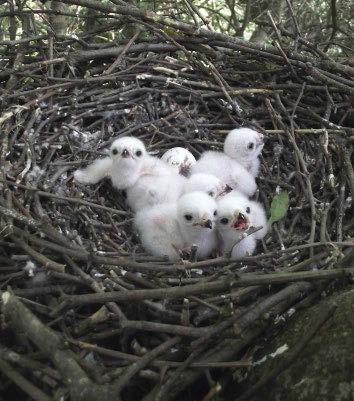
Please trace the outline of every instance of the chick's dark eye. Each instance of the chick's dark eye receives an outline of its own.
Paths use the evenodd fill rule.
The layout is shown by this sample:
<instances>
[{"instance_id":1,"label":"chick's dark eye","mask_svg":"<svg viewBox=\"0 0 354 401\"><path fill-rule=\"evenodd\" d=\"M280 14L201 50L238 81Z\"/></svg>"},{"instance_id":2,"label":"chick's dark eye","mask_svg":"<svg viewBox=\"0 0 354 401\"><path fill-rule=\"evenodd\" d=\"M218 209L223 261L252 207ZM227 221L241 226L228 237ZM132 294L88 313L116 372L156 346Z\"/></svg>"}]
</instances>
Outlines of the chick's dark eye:
<instances>
[{"instance_id":1,"label":"chick's dark eye","mask_svg":"<svg viewBox=\"0 0 354 401\"><path fill-rule=\"evenodd\" d=\"M184 216L185 220L190 221L192 220L192 216L193 215L187 214L185 215Z\"/></svg>"},{"instance_id":2,"label":"chick's dark eye","mask_svg":"<svg viewBox=\"0 0 354 401\"><path fill-rule=\"evenodd\" d=\"M248 145L248 149L252 150L254 147L254 143L249 143Z\"/></svg>"},{"instance_id":3,"label":"chick's dark eye","mask_svg":"<svg viewBox=\"0 0 354 401\"><path fill-rule=\"evenodd\" d=\"M215 216L217 216L217 211L215 210L213 214Z\"/></svg>"},{"instance_id":4,"label":"chick's dark eye","mask_svg":"<svg viewBox=\"0 0 354 401\"><path fill-rule=\"evenodd\" d=\"M246 209L246 213L248 213L249 215L250 211L250 207L247 207Z\"/></svg>"},{"instance_id":5,"label":"chick's dark eye","mask_svg":"<svg viewBox=\"0 0 354 401\"><path fill-rule=\"evenodd\" d=\"M142 151L141 150L137 150L139 151L136 151L136 156L140 157L142 155Z\"/></svg>"},{"instance_id":6,"label":"chick's dark eye","mask_svg":"<svg viewBox=\"0 0 354 401\"><path fill-rule=\"evenodd\" d=\"M221 218L220 221L220 223L225 225L228 224L229 220L226 218Z\"/></svg>"},{"instance_id":7,"label":"chick's dark eye","mask_svg":"<svg viewBox=\"0 0 354 401\"><path fill-rule=\"evenodd\" d=\"M113 156L114 155L117 155L118 153L118 151L115 147L112 151Z\"/></svg>"},{"instance_id":8,"label":"chick's dark eye","mask_svg":"<svg viewBox=\"0 0 354 401\"><path fill-rule=\"evenodd\" d=\"M209 196L214 197L214 192L213 191L209 191L208 194Z\"/></svg>"}]
</instances>

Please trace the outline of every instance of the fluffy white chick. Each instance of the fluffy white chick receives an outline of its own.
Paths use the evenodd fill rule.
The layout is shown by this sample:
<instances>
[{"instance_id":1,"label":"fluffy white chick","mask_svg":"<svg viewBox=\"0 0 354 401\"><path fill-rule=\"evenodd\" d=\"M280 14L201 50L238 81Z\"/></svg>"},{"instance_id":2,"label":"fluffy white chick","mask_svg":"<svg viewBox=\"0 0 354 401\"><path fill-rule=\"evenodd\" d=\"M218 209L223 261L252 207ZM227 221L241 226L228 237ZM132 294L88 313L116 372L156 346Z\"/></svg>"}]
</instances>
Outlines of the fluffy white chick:
<instances>
[{"instance_id":1,"label":"fluffy white chick","mask_svg":"<svg viewBox=\"0 0 354 401\"><path fill-rule=\"evenodd\" d=\"M166 151L160 158L176 169L177 172L182 175L187 176L189 173L191 166L196 163L196 160L192 153L187 149L180 147L175 147Z\"/></svg>"},{"instance_id":2,"label":"fluffy white chick","mask_svg":"<svg viewBox=\"0 0 354 401\"><path fill-rule=\"evenodd\" d=\"M204 173L213 175L220 179L223 182L228 185L233 189L241 192L249 196L253 195L257 188L254 176L249 172L238 162L227 155L223 152L211 151L205 151L200 158L191 168L191 175L199 173Z\"/></svg>"},{"instance_id":3,"label":"fluffy white chick","mask_svg":"<svg viewBox=\"0 0 354 401\"><path fill-rule=\"evenodd\" d=\"M126 189L135 184L145 171L149 170L153 170L153 162L154 158L148 155L144 143L136 137L122 137L117 139L111 144L110 151L110 155L112 162L112 166L110 175L113 186L119 189Z\"/></svg>"},{"instance_id":4,"label":"fluffy white chick","mask_svg":"<svg viewBox=\"0 0 354 401\"><path fill-rule=\"evenodd\" d=\"M257 202L251 201L242 194L234 191L219 200L217 210L217 229L220 241L220 248L223 253L229 253L231 250L231 259L237 259L252 254L256 248L256 243L257 239L263 238L267 231L267 225L264 211L261 205ZM262 229L246 237L245 233L251 226L256 227L262 226Z\"/></svg>"},{"instance_id":5,"label":"fluffy white chick","mask_svg":"<svg viewBox=\"0 0 354 401\"><path fill-rule=\"evenodd\" d=\"M126 189L127 193L127 202L131 209L136 212L141 209L163 203L176 201L181 194L181 190L185 177L179 176L177 172L169 165L164 161L156 157L150 156L146 153L145 147L143 143L135 138L129 138L129 141L122 141L122 138L113 142L111 149L111 157L113 161L111 176L112 182L115 187L119 189Z\"/></svg>"},{"instance_id":6,"label":"fluffy white chick","mask_svg":"<svg viewBox=\"0 0 354 401\"><path fill-rule=\"evenodd\" d=\"M130 141L125 141L121 138L112 143L111 150L111 157L113 161L111 176L112 182L115 187L119 189L126 189L127 193L127 202L131 209L135 212L144 208L167 202L173 202L177 200L181 193L181 189L186 177L179 176L177 172L169 165L164 161L147 154L144 144L136 138L126 138Z\"/></svg>"},{"instance_id":7,"label":"fluffy white chick","mask_svg":"<svg viewBox=\"0 0 354 401\"><path fill-rule=\"evenodd\" d=\"M264 146L263 134L249 128L237 128L229 132L224 142L224 153L231 158L237 161L251 173L255 177L258 175L260 164L259 156Z\"/></svg>"},{"instance_id":8,"label":"fluffy white chick","mask_svg":"<svg viewBox=\"0 0 354 401\"><path fill-rule=\"evenodd\" d=\"M98 159L84 169L78 170L74 172L74 176L77 181L86 184L94 184L98 182L106 176L110 177L114 186L118 189L125 189L133 185L142 173L143 167L150 158L147 154L145 146L143 142L137 138L133 137L122 137L115 140L112 144L109 151L109 157L102 159Z\"/></svg>"},{"instance_id":9,"label":"fluffy white chick","mask_svg":"<svg viewBox=\"0 0 354 401\"><path fill-rule=\"evenodd\" d=\"M202 192L195 191L184 195L174 203L165 204L142 210L137 213L134 221L136 229L139 232L142 244L146 251L156 256L167 256L172 262L180 259L181 250L190 250L193 244L197 246L197 259L203 259L208 257L217 246L217 241L215 232L216 204L215 200L206 194Z\"/></svg>"},{"instance_id":10,"label":"fluffy white chick","mask_svg":"<svg viewBox=\"0 0 354 401\"><path fill-rule=\"evenodd\" d=\"M186 181L183 187L183 193L186 193L195 191L199 191L207 193L210 196L215 199L219 197L224 195L232 190L232 188L223 182L218 178L214 175L201 173L197 173L190 176Z\"/></svg>"},{"instance_id":11,"label":"fluffy white chick","mask_svg":"<svg viewBox=\"0 0 354 401\"><path fill-rule=\"evenodd\" d=\"M110 147L108 158L97 160L85 169L76 171L74 174L76 180L83 183L95 183L106 176L110 176L112 183L115 188L127 191L127 204L135 211L161 203L170 202L177 200L181 193L185 178L179 175L170 165L156 157L150 156L147 152L144 143L136 137L122 137L115 140Z\"/></svg>"},{"instance_id":12,"label":"fluffy white chick","mask_svg":"<svg viewBox=\"0 0 354 401\"><path fill-rule=\"evenodd\" d=\"M175 202L184 194L196 191L200 191L205 193L215 199L231 191L231 187L225 184L215 176L207 174L195 174L188 178L178 174L168 174L166 168L164 168L164 174L144 175L130 188L127 191L127 201L130 206L135 212L145 207L150 207L158 204Z\"/></svg>"},{"instance_id":13,"label":"fluffy white chick","mask_svg":"<svg viewBox=\"0 0 354 401\"><path fill-rule=\"evenodd\" d=\"M143 175L138 179L134 185L127 189L127 202L131 209L136 212L137 211L147 207L151 207L159 204L176 202L182 193L182 189L185 183L186 178L180 175L175 170L170 170L170 166L163 164L159 166L154 165L154 171Z\"/></svg>"}]
</instances>

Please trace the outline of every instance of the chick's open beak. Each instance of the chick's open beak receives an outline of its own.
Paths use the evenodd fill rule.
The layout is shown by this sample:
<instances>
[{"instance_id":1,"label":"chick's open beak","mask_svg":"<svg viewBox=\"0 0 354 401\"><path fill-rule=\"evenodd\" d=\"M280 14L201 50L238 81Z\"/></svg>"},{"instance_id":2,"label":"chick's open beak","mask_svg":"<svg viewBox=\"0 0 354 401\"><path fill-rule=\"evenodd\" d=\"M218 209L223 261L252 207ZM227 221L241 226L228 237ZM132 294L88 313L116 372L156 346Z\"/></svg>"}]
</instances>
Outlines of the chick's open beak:
<instances>
[{"instance_id":1,"label":"chick's open beak","mask_svg":"<svg viewBox=\"0 0 354 401\"><path fill-rule=\"evenodd\" d=\"M240 212L235 219L233 226L236 230L246 230L249 228L249 224L250 225L248 220L243 213Z\"/></svg>"},{"instance_id":2,"label":"chick's open beak","mask_svg":"<svg viewBox=\"0 0 354 401\"><path fill-rule=\"evenodd\" d=\"M129 157L129 151L126 149L124 149L122 153L122 157L125 158Z\"/></svg>"}]
</instances>

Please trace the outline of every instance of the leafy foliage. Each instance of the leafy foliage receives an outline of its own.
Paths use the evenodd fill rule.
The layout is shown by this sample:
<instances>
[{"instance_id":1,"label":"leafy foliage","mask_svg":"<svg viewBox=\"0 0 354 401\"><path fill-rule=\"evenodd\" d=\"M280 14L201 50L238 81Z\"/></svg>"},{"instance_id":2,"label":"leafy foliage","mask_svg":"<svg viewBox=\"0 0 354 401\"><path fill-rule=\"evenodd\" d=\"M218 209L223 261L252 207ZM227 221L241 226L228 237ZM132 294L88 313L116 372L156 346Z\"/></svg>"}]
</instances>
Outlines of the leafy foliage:
<instances>
[{"instance_id":1,"label":"leafy foliage","mask_svg":"<svg viewBox=\"0 0 354 401\"><path fill-rule=\"evenodd\" d=\"M191 23L199 27L205 27L234 36L249 39L254 42L271 42L277 37L269 19L269 11L279 28L287 30L289 34L298 35L294 25L295 18L301 35L324 51L339 56L349 57L353 54L352 41L354 3L349 0L334 1L312 0L305 2L299 0L291 1L291 9L289 0L262 0L255 2L244 0L179 0L172 2L168 0L130 0L125 3L130 6L135 6L142 10L151 11ZM104 42L131 36L132 30L128 27L134 25L129 19L123 19L112 24L115 19L99 11L79 6L71 6L59 1L44 2L37 0L26 1L16 0L16 8L9 2L0 2L0 16L4 16L0 21L0 40L13 40L16 31L16 39L24 36L47 33L47 25L48 21L56 33L81 36L96 30L102 30L99 41ZM16 20L10 21L9 11L16 15ZM102 0L102 4L112 4L116 1ZM289 44L292 39L288 37ZM172 37L177 33L173 32Z\"/></svg>"}]
</instances>

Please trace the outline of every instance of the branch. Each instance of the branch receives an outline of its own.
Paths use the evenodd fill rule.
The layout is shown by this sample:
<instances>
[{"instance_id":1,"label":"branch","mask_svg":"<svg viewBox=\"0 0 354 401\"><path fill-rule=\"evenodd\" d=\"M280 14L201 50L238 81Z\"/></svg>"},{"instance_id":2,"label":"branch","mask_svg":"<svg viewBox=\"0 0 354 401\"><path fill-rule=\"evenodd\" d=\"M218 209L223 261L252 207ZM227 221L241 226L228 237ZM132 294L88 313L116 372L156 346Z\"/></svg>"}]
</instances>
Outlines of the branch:
<instances>
[{"instance_id":1,"label":"branch","mask_svg":"<svg viewBox=\"0 0 354 401\"><path fill-rule=\"evenodd\" d=\"M175 299L187 297L190 295L204 294L212 292L230 290L234 288L261 285L281 284L302 281L310 281L334 279L350 277L354 272L353 268L342 269L287 273L275 273L262 275L246 274L239 278L229 277L226 279L210 283L202 283L194 285L187 285L183 287L176 287L147 290L131 290L128 292L111 292L99 294L89 294L70 296L66 297L62 303L61 307L90 304L95 303L103 303L111 301L120 302L129 302L137 300L152 299Z\"/></svg>"}]
</instances>

